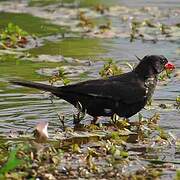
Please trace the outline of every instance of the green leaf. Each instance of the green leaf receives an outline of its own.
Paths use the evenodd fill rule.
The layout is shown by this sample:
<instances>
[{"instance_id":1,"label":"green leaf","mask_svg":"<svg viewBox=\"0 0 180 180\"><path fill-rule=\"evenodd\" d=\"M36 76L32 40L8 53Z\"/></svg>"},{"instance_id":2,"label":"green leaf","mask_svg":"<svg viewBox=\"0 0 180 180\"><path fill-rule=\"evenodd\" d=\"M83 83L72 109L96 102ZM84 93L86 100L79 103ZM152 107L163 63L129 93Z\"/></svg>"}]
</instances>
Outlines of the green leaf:
<instances>
[{"instance_id":1,"label":"green leaf","mask_svg":"<svg viewBox=\"0 0 180 180\"><path fill-rule=\"evenodd\" d=\"M121 157L126 158L127 158L129 154L128 153L127 151L121 151L120 153Z\"/></svg>"},{"instance_id":2,"label":"green leaf","mask_svg":"<svg viewBox=\"0 0 180 180\"><path fill-rule=\"evenodd\" d=\"M180 169L177 169L176 172L176 176L175 180L179 180L180 178Z\"/></svg>"},{"instance_id":3,"label":"green leaf","mask_svg":"<svg viewBox=\"0 0 180 180\"><path fill-rule=\"evenodd\" d=\"M18 149L19 148L16 148L12 149L9 155L9 157L7 161L4 166L0 169L0 175L3 174L7 173L12 170L14 169L23 163L23 160L21 160L16 157Z\"/></svg>"}]
</instances>

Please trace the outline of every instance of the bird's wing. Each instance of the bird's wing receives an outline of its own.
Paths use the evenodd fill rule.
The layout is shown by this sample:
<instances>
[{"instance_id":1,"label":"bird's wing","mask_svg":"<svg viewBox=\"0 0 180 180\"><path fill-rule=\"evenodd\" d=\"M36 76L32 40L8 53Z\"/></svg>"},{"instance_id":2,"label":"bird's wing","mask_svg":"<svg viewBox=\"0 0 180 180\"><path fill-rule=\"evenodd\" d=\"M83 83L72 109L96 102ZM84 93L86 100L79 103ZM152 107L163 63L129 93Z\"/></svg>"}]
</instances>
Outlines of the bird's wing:
<instances>
[{"instance_id":1,"label":"bird's wing","mask_svg":"<svg viewBox=\"0 0 180 180\"><path fill-rule=\"evenodd\" d=\"M130 81L126 80L123 78L112 78L105 80L101 79L97 80L93 80L80 83L74 85L70 85L62 87L61 86L61 91L66 92L64 93L69 93L81 95L90 96L100 98L109 98L116 101L121 101L125 103L129 104L141 101L145 100L144 99L145 94L146 90L145 88L135 81Z\"/></svg>"}]
</instances>

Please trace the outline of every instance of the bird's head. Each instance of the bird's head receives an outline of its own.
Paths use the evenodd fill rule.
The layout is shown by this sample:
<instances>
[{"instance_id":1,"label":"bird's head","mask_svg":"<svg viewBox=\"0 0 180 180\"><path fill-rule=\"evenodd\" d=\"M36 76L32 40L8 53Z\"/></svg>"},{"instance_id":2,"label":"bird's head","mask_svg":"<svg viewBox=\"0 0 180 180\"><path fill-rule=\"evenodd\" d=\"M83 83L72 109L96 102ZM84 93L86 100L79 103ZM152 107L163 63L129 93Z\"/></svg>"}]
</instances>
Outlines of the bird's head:
<instances>
[{"instance_id":1,"label":"bird's head","mask_svg":"<svg viewBox=\"0 0 180 180\"><path fill-rule=\"evenodd\" d=\"M136 67L134 70L136 72L140 75L144 76L145 77L149 77L151 76L160 74L162 71L166 69L173 70L175 67L172 63L168 62L167 58L166 58L162 55L148 55L144 57Z\"/></svg>"}]
</instances>

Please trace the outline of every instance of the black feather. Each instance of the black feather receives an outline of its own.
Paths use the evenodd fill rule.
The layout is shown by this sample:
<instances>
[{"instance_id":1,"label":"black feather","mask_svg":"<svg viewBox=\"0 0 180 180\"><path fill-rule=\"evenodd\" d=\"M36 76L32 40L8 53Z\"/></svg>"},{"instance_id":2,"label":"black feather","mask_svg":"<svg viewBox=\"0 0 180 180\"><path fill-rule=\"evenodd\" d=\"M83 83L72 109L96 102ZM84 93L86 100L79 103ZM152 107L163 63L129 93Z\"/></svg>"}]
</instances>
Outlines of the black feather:
<instances>
[{"instance_id":1,"label":"black feather","mask_svg":"<svg viewBox=\"0 0 180 180\"><path fill-rule=\"evenodd\" d=\"M107 79L102 79L92 80L75 84L64 86L58 87L37 83L25 81L10 81L11 83L23 86L40 89L41 90L48 91L72 104L76 107L78 101L82 106L82 110L95 117L98 116L111 116L115 113L122 117L126 117L127 118L137 113L146 105L147 101L152 95L156 85L158 73L164 69L164 65L162 59L166 58L162 56L151 55L153 56L145 56L134 69L130 72L122 74L117 76L113 76ZM137 59L141 59L137 57Z\"/></svg>"}]
</instances>

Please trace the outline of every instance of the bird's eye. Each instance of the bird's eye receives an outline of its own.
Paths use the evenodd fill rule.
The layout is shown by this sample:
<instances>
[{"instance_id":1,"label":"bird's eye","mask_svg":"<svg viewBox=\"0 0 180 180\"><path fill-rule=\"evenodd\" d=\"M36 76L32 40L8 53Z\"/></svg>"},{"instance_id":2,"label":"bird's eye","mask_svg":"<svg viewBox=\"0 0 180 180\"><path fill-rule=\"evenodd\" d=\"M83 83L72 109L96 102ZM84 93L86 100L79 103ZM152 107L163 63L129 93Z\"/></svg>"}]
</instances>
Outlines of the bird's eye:
<instances>
[{"instance_id":1,"label":"bird's eye","mask_svg":"<svg viewBox=\"0 0 180 180\"><path fill-rule=\"evenodd\" d=\"M167 63L167 60L164 58L162 58L161 61L163 64Z\"/></svg>"},{"instance_id":2,"label":"bird's eye","mask_svg":"<svg viewBox=\"0 0 180 180\"><path fill-rule=\"evenodd\" d=\"M163 63L166 63L168 61L165 59L163 59Z\"/></svg>"}]
</instances>

